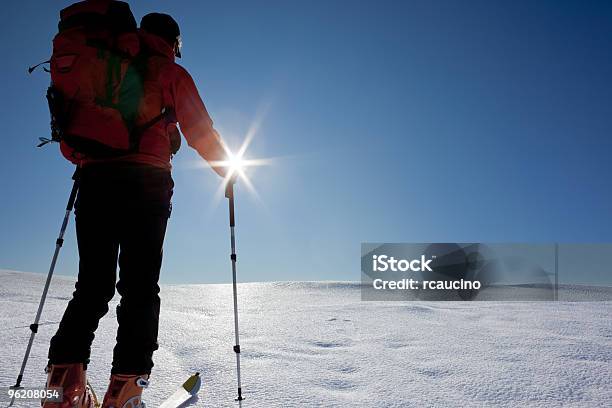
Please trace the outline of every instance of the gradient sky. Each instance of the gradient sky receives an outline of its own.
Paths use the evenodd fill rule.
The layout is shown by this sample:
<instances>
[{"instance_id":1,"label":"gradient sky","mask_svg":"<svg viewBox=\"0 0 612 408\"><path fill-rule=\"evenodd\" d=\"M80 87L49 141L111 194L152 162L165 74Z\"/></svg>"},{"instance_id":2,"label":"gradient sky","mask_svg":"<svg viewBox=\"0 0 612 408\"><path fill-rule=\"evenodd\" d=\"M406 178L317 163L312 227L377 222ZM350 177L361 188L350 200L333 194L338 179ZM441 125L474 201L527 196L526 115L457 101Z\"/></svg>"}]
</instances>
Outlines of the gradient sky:
<instances>
[{"instance_id":1,"label":"gradient sky","mask_svg":"<svg viewBox=\"0 0 612 408\"><path fill-rule=\"evenodd\" d=\"M612 174L612 1L308 1L207 2L197 1L129 1L137 19L151 11L170 12L180 23L184 42L182 65L192 74L219 131L237 148L253 120L262 119L247 156L277 158L271 166L257 168L251 175L260 200L241 185L237 189L238 274L242 281L285 280L359 280L361 241L374 242L612 242L612 196L609 179ZM72 166L53 148L34 149L38 137L49 135L45 92L49 77L42 70L28 76L27 67L48 57L60 9L71 1L22 1L3 3L1 120L3 125L2 196L0 203L0 268L46 273L71 185ZM226 282L231 280L226 202L212 201L219 179L210 169L197 166L202 160L185 145L174 161L175 197L165 248L162 282ZM78 265L72 220L56 273L74 274ZM587 273L567 279L576 282L594 282Z\"/></svg>"}]
</instances>

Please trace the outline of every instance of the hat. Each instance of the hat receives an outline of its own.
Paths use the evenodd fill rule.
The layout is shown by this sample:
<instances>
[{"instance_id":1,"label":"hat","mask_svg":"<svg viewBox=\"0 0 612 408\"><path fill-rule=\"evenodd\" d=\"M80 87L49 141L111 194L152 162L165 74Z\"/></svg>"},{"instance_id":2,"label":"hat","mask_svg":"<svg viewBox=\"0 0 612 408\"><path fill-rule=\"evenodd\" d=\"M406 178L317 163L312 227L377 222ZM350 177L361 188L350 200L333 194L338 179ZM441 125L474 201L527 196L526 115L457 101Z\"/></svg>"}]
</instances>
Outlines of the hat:
<instances>
[{"instance_id":1,"label":"hat","mask_svg":"<svg viewBox=\"0 0 612 408\"><path fill-rule=\"evenodd\" d=\"M140 24L140 28L152 34L154 34L164 39L172 46L177 42L179 43L179 48L175 51L176 56L180 58L180 47L181 43L180 34L180 29L178 24L170 15L161 13L149 13L142 18Z\"/></svg>"}]
</instances>

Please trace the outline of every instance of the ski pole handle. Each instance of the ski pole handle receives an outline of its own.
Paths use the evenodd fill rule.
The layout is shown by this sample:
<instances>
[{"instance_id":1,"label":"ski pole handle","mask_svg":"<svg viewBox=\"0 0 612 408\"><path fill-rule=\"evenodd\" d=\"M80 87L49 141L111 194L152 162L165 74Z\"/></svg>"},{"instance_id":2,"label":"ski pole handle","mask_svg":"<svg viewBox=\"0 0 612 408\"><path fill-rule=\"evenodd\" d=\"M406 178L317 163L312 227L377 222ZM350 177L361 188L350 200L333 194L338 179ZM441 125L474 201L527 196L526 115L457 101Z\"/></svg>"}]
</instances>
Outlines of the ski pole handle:
<instances>
[{"instance_id":1,"label":"ski pole handle","mask_svg":"<svg viewBox=\"0 0 612 408\"><path fill-rule=\"evenodd\" d=\"M229 221L230 227L232 228L232 232L235 225L235 221L234 198L234 190L233 188L234 184L231 179L227 184L225 195L228 199L229 207Z\"/></svg>"},{"instance_id":2,"label":"ski pole handle","mask_svg":"<svg viewBox=\"0 0 612 408\"><path fill-rule=\"evenodd\" d=\"M72 177L74 181L73 185L67 205L66 210L71 212L74 206L79 188L80 182L80 171L81 171L80 167L77 167Z\"/></svg>"},{"instance_id":3,"label":"ski pole handle","mask_svg":"<svg viewBox=\"0 0 612 408\"><path fill-rule=\"evenodd\" d=\"M229 199L233 199L234 197L234 192L233 188L235 183L236 183L237 175L235 174L229 178L225 190L225 197Z\"/></svg>"}]
</instances>

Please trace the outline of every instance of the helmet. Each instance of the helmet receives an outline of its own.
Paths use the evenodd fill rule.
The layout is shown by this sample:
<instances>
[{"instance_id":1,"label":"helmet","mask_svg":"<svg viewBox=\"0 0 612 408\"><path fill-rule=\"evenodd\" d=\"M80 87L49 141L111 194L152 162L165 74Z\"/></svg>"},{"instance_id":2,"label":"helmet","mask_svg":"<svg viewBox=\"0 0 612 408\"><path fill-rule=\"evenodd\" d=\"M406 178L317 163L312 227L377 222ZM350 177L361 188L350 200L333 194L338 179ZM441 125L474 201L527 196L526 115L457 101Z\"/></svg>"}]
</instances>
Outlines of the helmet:
<instances>
[{"instance_id":1,"label":"helmet","mask_svg":"<svg viewBox=\"0 0 612 408\"><path fill-rule=\"evenodd\" d=\"M164 39L174 48L175 56L179 58L181 57L181 51L182 43L180 33L179 25L170 15L161 13L149 13L142 18L140 24L140 28L152 34L154 34Z\"/></svg>"}]
</instances>

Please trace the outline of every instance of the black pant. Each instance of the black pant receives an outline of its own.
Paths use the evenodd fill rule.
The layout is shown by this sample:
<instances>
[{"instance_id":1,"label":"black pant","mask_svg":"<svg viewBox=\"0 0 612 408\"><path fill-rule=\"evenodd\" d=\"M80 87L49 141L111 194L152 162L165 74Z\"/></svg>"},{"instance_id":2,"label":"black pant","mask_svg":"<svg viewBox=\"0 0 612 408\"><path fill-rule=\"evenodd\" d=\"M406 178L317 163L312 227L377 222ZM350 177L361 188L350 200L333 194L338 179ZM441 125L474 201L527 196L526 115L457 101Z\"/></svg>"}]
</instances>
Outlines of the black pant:
<instances>
[{"instance_id":1,"label":"black pant","mask_svg":"<svg viewBox=\"0 0 612 408\"><path fill-rule=\"evenodd\" d=\"M160 304L158 280L162 261L162 250L167 221L170 215L173 184L170 171L145 165L113 163L87 166L82 169L79 192L75 208L77 238L80 258L78 279L73 296L66 309L56 335L52 338L49 353L50 364L89 362L91 344L100 318L105 315L116 288L122 298L116 312L119 325L114 351L112 372L126 374L149 374L153 366L152 355L158 347L157 341ZM117 260L119 264L119 280L116 284Z\"/></svg>"}]
</instances>

